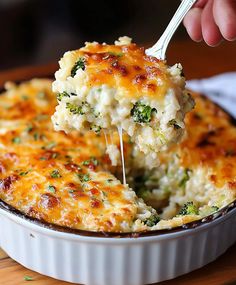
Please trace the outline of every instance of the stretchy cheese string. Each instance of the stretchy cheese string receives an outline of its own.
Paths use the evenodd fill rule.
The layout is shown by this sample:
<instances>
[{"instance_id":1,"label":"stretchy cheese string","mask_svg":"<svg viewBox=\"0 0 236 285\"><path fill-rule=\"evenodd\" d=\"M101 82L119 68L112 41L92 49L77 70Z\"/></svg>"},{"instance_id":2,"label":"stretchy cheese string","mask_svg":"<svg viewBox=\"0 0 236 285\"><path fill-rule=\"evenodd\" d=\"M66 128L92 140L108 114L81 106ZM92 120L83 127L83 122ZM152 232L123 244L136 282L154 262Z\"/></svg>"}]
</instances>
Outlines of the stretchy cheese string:
<instances>
[{"instance_id":1,"label":"stretchy cheese string","mask_svg":"<svg viewBox=\"0 0 236 285\"><path fill-rule=\"evenodd\" d=\"M122 164L123 181L123 184L126 185L126 179L125 166L124 155L123 142L122 127L120 126L118 127L117 127L119 135L120 143L121 160Z\"/></svg>"},{"instance_id":2,"label":"stretchy cheese string","mask_svg":"<svg viewBox=\"0 0 236 285\"><path fill-rule=\"evenodd\" d=\"M108 141L106 131L104 131L104 135L106 144L106 148L108 148Z\"/></svg>"}]
</instances>

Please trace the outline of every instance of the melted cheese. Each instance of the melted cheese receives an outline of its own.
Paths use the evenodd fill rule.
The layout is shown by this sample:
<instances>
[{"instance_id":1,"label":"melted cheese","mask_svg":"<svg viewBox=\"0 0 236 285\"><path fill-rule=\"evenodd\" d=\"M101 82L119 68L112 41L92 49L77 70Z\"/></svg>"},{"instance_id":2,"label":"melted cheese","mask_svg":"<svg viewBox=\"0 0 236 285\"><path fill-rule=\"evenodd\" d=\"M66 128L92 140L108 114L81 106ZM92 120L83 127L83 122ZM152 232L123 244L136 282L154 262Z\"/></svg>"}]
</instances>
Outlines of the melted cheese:
<instances>
[{"instance_id":1,"label":"melted cheese","mask_svg":"<svg viewBox=\"0 0 236 285\"><path fill-rule=\"evenodd\" d=\"M11 90L1 96L0 115L0 121L4 126L4 120L10 122L3 134L0 134L0 159L0 198L28 215L45 221L70 227L95 231L130 231L138 209L136 202L137 198L127 186L123 186L113 175L105 170L112 169L110 162L105 154L104 139L91 133L82 136L75 133L67 135L63 132L54 132L50 120L55 104L55 97L50 90L51 81L40 81L34 80L27 84L23 84ZM20 123L14 124L21 118Z\"/></svg>"}]
</instances>

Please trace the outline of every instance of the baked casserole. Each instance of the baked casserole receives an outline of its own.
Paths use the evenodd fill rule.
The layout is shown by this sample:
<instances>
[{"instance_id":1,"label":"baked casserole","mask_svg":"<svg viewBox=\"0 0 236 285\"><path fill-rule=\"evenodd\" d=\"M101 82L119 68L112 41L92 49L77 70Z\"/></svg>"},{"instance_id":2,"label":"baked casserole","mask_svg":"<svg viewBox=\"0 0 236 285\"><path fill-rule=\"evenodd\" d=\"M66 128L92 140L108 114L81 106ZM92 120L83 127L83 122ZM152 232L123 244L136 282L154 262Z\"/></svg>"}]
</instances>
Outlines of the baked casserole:
<instances>
[{"instance_id":1,"label":"baked casserole","mask_svg":"<svg viewBox=\"0 0 236 285\"><path fill-rule=\"evenodd\" d=\"M51 80L36 79L17 85L10 83L6 84L6 91L0 95L0 199L28 216L53 224L64 226L69 228L93 231L117 232L138 232L143 231L174 228L199 219L217 211L236 199L236 170L235 166L236 150L236 128L230 116L204 97L197 94L192 94L196 104L194 110L186 115L186 133L182 142L178 145L172 145L168 152L162 151L159 156L160 166L149 169L146 155L142 151L138 150L128 136L124 136L124 151L126 159L126 171L128 184L121 184L121 165L114 166L106 152L106 144L104 135L91 131L80 133L72 130L69 135L61 131L54 131L51 118L57 103L56 96L51 90ZM114 144L119 149L119 137L114 134Z\"/></svg>"}]
</instances>

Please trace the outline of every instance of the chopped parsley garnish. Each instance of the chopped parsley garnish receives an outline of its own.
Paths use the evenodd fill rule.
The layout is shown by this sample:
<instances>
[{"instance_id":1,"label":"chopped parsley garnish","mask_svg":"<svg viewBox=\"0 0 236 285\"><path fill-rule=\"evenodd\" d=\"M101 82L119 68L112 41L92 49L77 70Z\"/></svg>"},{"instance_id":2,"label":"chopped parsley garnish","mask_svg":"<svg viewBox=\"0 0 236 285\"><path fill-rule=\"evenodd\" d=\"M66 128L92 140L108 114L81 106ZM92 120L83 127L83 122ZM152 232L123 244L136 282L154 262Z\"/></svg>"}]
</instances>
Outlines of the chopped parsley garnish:
<instances>
[{"instance_id":1,"label":"chopped parsley garnish","mask_svg":"<svg viewBox=\"0 0 236 285\"><path fill-rule=\"evenodd\" d=\"M25 176L31 171L29 170L27 171L22 171L18 174L21 176Z\"/></svg>"},{"instance_id":2,"label":"chopped parsley garnish","mask_svg":"<svg viewBox=\"0 0 236 285\"><path fill-rule=\"evenodd\" d=\"M95 166L99 165L98 164L98 160L94 157L92 157L88 160L83 161L83 163L82 164L86 166L91 165L91 164Z\"/></svg>"},{"instance_id":3,"label":"chopped parsley garnish","mask_svg":"<svg viewBox=\"0 0 236 285\"><path fill-rule=\"evenodd\" d=\"M173 126L175 130L176 129L180 129L181 128L177 123L175 119L173 119L168 122L168 126Z\"/></svg>"},{"instance_id":4,"label":"chopped parsley garnish","mask_svg":"<svg viewBox=\"0 0 236 285\"><path fill-rule=\"evenodd\" d=\"M67 92L63 91L65 92L59 93L57 95L57 100L59 101L63 100L61 99L65 97L70 97L70 96Z\"/></svg>"},{"instance_id":5,"label":"chopped parsley garnish","mask_svg":"<svg viewBox=\"0 0 236 285\"><path fill-rule=\"evenodd\" d=\"M77 175L81 182L86 182L90 181L90 177L89 174L77 174Z\"/></svg>"},{"instance_id":6,"label":"chopped parsley garnish","mask_svg":"<svg viewBox=\"0 0 236 285\"><path fill-rule=\"evenodd\" d=\"M33 134L34 140L37 141L40 139L40 134L36 132L36 133Z\"/></svg>"},{"instance_id":7,"label":"chopped parsley garnish","mask_svg":"<svg viewBox=\"0 0 236 285\"><path fill-rule=\"evenodd\" d=\"M94 124L93 123L90 127L90 130L92 130L97 134L99 134L101 130L101 127Z\"/></svg>"},{"instance_id":8,"label":"chopped parsley garnish","mask_svg":"<svg viewBox=\"0 0 236 285\"><path fill-rule=\"evenodd\" d=\"M68 109L70 113L75 114L84 115L90 108L89 104L86 102L82 102L82 104L83 105L79 106L75 104L73 104L69 102L67 102L66 105L66 109Z\"/></svg>"},{"instance_id":9,"label":"chopped parsley garnish","mask_svg":"<svg viewBox=\"0 0 236 285\"><path fill-rule=\"evenodd\" d=\"M103 60L109 59L111 57L109 56L118 57L122 57L123 55L123 53L121 52L107 52L107 53L103 58Z\"/></svg>"},{"instance_id":10,"label":"chopped parsley garnish","mask_svg":"<svg viewBox=\"0 0 236 285\"><path fill-rule=\"evenodd\" d=\"M42 91L40 92L35 96L39 99L46 99L46 93Z\"/></svg>"},{"instance_id":11,"label":"chopped parsley garnish","mask_svg":"<svg viewBox=\"0 0 236 285\"><path fill-rule=\"evenodd\" d=\"M19 137L14 137L13 139L12 137L12 142L15 144L20 144L21 142L21 138Z\"/></svg>"},{"instance_id":12,"label":"chopped parsley garnish","mask_svg":"<svg viewBox=\"0 0 236 285\"><path fill-rule=\"evenodd\" d=\"M33 277L26 275L25 277L24 275L24 280L27 281L33 281L34 280Z\"/></svg>"},{"instance_id":13,"label":"chopped parsley garnish","mask_svg":"<svg viewBox=\"0 0 236 285\"><path fill-rule=\"evenodd\" d=\"M80 57L76 62L73 67L71 71L71 77L74 77L76 74L77 70L81 69L84 70L85 70L85 59L82 57Z\"/></svg>"},{"instance_id":14,"label":"chopped parsley garnish","mask_svg":"<svg viewBox=\"0 0 236 285\"><path fill-rule=\"evenodd\" d=\"M53 148L57 145L55 142L51 142L45 146L42 147L42 149L47 150L49 150Z\"/></svg>"},{"instance_id":15,"label":"chopped parsley garnish","mask_svg":"<svg viewBox=\"0 0 236 285\"><path fill-rule=\"evenodd\" d=\"M26 101L30 98L26 95L22 95L21 98L25 101Z\"/></svg>"},{"instance_id":16,"label":"chopped parsley garnish","mask_svg":"<svg viewBox=\"0 0 236 285\"><path fill-rule=\"evenodd\" d=\"M33 125L29 124L27 128L24 130L28 133L31 132L33 129Z\"/></svg>"},{"instance_id":17,"label":"chopped parsley garnish","mask_svg":"<svg viewBox=\"0 0 236 285\"><path fill-rule=\"evenodd\" d=\"M196 206L194 205L192 201L190 202L188 202L185 204L183 206L180 210L178 214L179 215L198 215L198 210Z\"/></svg>"},{"instance_id":18,"label":"chopped parsley garnish","mask_svg":"<svg viewBox=\"0 0 236 285\"><path fill-rule=\"evenodd\" d=\"M82 106L78 106L75 104L74 104L67 102L66 105L66 109L69 109L69 112L73 114L78 114L83 115L84 113L82 109Z\"/></svg>"},{"instance_id":19,"label":"chopped parsley garnish","mask_svg":"<svg viewBox=\"0 0 236 285\"><path fill-rule=\"evenodd\" d=\"M51 193L55 193L56 191L56 187L52 185L49 185L47 188L47 190L51 192Z\"/></svg>"},{"instance_id":20,"label":"chopped parsley garnish","mask_svg":"<svg viewBox=\"0 0 236 285\"><path fill-rule=\"evenodd\" d=\"M145 219L144 224L148 226L148 227L152 227L156 225L160 220L160 217L156 214L154 215L153 215L146 220Z\"/></svg>"},{"instance_id":21,"label":"chopped parsley garnish","mask_svg":"<svg viewBox=\"0 0 236 285\"><path fill-rule=\"evenodd\" d=\"M60 170L53 170L50 175L52 178L58 178L62 177L59 171Z\"/></svg>"},{"instance_id":22,"label":"chopped parsley garnish","mask_svg":"<svg viewBox=\"0 0 236 285\"><path fill-rule=\"evenodd\" d=\"M156 111L156 109L144 104L140 102L136 102L131 110L131 115L133 118L134 122L141 123L146 123L150 122L152 117L152 113Z\"/></svg>"},{"instance_id":23,"label":"chopped parsley garnish","mask_svg":"<svg viewBox=\"0 0 236 285\"><path fill-rule=\"evenodd\" d=\"M179 187L185 187L187 182L190 178L190 173L193 172L189 169L187 167L184 171L183 175L180 180L178 184Z\"/></svg>"}]
</instances>

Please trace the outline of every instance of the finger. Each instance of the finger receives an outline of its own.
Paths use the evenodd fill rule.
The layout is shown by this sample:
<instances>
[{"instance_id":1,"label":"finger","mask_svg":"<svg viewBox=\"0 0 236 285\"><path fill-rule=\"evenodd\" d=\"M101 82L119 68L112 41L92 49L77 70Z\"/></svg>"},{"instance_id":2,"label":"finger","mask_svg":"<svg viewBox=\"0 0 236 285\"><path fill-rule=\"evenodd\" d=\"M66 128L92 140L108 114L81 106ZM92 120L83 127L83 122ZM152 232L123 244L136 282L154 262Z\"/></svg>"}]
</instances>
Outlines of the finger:
<instances>
[{"instance_id":1,"label":"finger","mask_svg":"<svg viewBox=\"0 0 236 285\"><path fill-rule=\"evenodd\" d=\"M201 20L201 18L202 10L198 8L192 8L185 17L183 23L186 28L187 31L192 40L197 41L195 42L200 42L202 39Z\"/></svg>"},{"instance_id":2,"label":"finger","mask_svg":"<svg viewBox=\"0 0 236 285\"><path fill-rule=\"evenodd\" d=\"M194 7L203 8L206 4L208 0L198 0L194 6Z\"/></svg>"},{"instance_id":3,"label":"finger","mask_svg":"<svg viewBox=\"0 0 236 285\"><path fill-rule=\"evenodd\" d=\"M201 22L202 32L203 37L206 43L210 46L215 46L221 42L222 38L222 36L218 27L215 22L213 15L213 10L212 12L213 6L213 0L209 0L204 8L202 12ZM218 1L220 0L216 0Z\"/></svg>"},{"instance_id":4,"label":"finger","mask_svg":"<svg viewBox=\"0 0 236 285\"><path fill-rule=\"evenodd\" d=\"M221 1L217 0L219 1L214 1L213 8L213 13L215 21L219 28L224 38L230 41L232 40L236 40L236 1L234 0L227 0Z\"/></svg>"}]
</instances>

